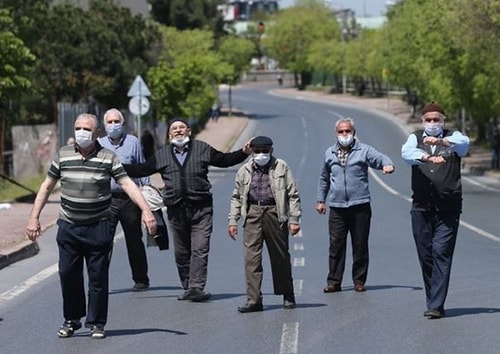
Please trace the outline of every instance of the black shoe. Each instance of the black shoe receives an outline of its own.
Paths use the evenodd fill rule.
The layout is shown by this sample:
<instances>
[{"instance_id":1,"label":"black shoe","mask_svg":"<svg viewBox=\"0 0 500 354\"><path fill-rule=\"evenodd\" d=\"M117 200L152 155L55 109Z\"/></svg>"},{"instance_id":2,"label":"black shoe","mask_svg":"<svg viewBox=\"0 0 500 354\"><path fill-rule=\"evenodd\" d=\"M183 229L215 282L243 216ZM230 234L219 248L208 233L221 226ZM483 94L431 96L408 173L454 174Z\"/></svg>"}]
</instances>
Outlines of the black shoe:
<instances>
[{"instance_id":1,"label":"black shoe","mask_svg":"<svg viewBox=\"0 0 500 354\"><path fill-rule=\"evenodd\" d=\"M263 307L262 303L252 304L248 304L248 303L243 306L237 308L238 312L242 313L246 313L263 311Z\"/></svg>"},{"instance_id":2,"label":"black shoe","mask_svg":"<svg viewBox=\"0 0 500 354\"><path fill-rule=\"evenodd\" d=\"M192 288L188 289L182 294L178 296L178 300L182 301L186 300L190 300L196 302L202 302L207 300L211 297L211 293L195 288Z\"/></svg>"},{"instance_id":3,"label":"black shoe","mask_svg":"<svg viewBox=\"0 0 500 354\"><path fill-rule=\"evenodd\" d=\"M138 282L132 287L132 291L137 292L139 292L147 290L149 287L150 286L149 283L144 283Z\"/></svg>"},{"instance_id":4,"label":"black shoe","mask_svg":"<svg viewBox=\"0 0 500 354\"><path fill-rule=\"evenodd\" d=\"M429 318L430 319L436 319L444 317L444 313L445 312L434 309L429 309L424 312L424 316Z\"/></svg>"},{"instance_id":5,"label":"black shoe","mask_svg":"<svg viewBox=\"0 0 500 354\"><path fill-rule=\"evenodd\" d=\"M184 291L184 293L178 296L177 299L180 301L190 300L190 296L191 296L192 289L188 289Z\"/></svg>"},{"instance_id":6,"label":"black shoe","mask_svg":"<svg viewBox=\"0 0 500 354\"><path fill-rule=\"evenodd\" d=\"M65 338L73 336L74 332L82 327L82 323L78 320L66 320L61 326L58 332L57 333L60 338Z\"/></svg>"},{"instance_id":7,"label":"black shoe","mask_svg":"<svg viewBox=\"0 0 500 354\"><path fill-rule=\"evenodd\" d=\"M203 302L208 300L209 298L210 300L211 294L201 289L192 288L194 289L191 289L191 292L188 299L194 302Z\"/></svg>"},{"instance_id":8,"label":"black shoe","mask_svg":"<svg viewBox=\"0 0 500 354\"><path fill-rule=\"evenodd\" d=\"M283 304L283 308L286 309L294 309L296 306L294 293L288 293L283 296L283 300L284 300Z\"/></svg>"},{"instance_id":9,"label":"black shoe","mask_svg":"<svg viewBox=\"0 0 500 354\"><path fill-rule=\"evenodd\" d=\"M105 334L104 327L103 325L93 325L91 328L90 334L92 339L101 339L105 338Z\"/></svg>"}]
</instances>

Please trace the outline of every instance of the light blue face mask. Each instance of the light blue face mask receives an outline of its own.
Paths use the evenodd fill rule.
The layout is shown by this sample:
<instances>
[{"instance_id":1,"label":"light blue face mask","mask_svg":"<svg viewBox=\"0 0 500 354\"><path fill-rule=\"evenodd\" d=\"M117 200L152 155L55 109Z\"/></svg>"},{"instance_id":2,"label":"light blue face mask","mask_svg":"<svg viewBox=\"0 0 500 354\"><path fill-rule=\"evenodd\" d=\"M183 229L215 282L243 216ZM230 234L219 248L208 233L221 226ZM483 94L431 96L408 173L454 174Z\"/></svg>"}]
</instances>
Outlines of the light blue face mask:
<instances>
[{"instance_id":1,"label":"light blue face mask","mask_svg":"<svg viewBox=\"0 0 500 354\"><path fill-rule=\"evenodd\" d=\"M115 139L120 138L123 132L123 125L121 124L107 124L106 127L106 132L108 136L112 139Z\"/></svg>"}]
</instances>

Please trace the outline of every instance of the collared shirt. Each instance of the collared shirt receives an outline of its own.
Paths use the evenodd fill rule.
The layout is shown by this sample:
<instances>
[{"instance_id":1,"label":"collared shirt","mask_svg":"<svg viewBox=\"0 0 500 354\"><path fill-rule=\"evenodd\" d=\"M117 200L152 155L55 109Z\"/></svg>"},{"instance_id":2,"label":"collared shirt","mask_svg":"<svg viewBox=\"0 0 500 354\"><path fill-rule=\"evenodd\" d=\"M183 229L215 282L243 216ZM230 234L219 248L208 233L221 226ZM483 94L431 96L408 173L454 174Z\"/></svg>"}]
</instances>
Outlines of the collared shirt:
<instances>
[{"instance_id":1,"label":"collared shirt","mask_svg":"<svg viewBox=\"0 0 500 354\"><path fill-rule=\"evenodd\" d=\"M118 157L122 164L137 164L142 163L145 161L143 156L141 147L139 141L135 136L128 134L123 134L118 144L114 144L112 140L109 136L105 136L98 139L99 143L105 148L114 152ZM143 178L132 178L133 181L139 186L150 184L150 177L145 177ZM111 189L112 193L118 193L123 192L120 186L113 180L111 182Z\"/></svg>"},{"instance_id":2,"label":"collared shirt","mask_svg":"<svg viewBox=\"0 0 500 354\"><path fill-rule=\"evenodd\" d=\"M188 152L188 145L186 144L183 150L179 150L178 148L174 146L173 148L174 154L178 161L181 166L184 165L185 160Z\"/></svg>"},{"instance_id":3,"label":"collared shirt","mask_svg":"<svg viewBox=\"0 0 500 354\"><path fill-rule=\"evenodd\" d=\"M347 149L341 148L343 147L339 144L336 145L338 145L337 152L338 159L341 166L346 166L347 158L351 149L351 147L350 145Z\"/></svg>"},{"instance_id":4,"label":"collared shirt","mask_svg":"<svg viewBox=\"0 0 500 354\"><path fill-rule=\"evenodd\" d=\"M109 209L111 202L110 179L119 180L128 176L117 156L111 151L102 147L97 141L96 148L90 155L84 158L78 150L72 145L63 146L53 161L48 172L48 176L56 180L60 180L61 190L61 203L60 218L68 222L76 224L90 224L109 217Z\"/></svg>"},{"instance_id":5,"label":"collared shirt","mask_svg":"<svg viewBox=\"0 0 500 354\"><path fill-rule=\"evenodd\" d=\"M255 165L252 172L250 189L249 192L249 201L252 202L262 201L269 202L273 202L274 199L271 187L271 183L269 173L269 167L265 168L261 168Z\"/></svg>"},{"instance_id":6,"label":"collared shirt","mask_svg":"<svg viewBox=\"0 0 500 354\"><path fill-rule=\"evenodd\" d=\"M407 141L403 145L401 149L401 155L403 159L406 163L410 165L414 165L423 163L420 159L427 153L421 149L417 147L417 138L414 132L408 136ZM463 157L467 154L469 147L469 138L458 131L454 131L452 134L446 137L447 140L451 145L445 148L450 152L455 152L459 157ZM432 152L434 152L436 147L431 145ZM423 137L428 135L423 131ZM438 137L442 137L442 133L441 135Z\"/></svg>"}]
</instances>

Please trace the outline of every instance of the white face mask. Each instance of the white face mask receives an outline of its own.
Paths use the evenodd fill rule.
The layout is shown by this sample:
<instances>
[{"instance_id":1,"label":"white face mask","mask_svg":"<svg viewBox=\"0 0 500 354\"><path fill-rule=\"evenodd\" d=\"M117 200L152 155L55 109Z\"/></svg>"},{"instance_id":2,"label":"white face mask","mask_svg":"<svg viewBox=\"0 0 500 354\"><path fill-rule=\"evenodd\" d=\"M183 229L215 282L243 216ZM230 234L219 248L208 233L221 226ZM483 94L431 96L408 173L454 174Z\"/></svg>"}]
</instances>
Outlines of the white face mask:
<instances>
[{"instance_id":1,"label":"white face mask","mask_svg":"<svg viewBox=\"0 0 500 354\"><path fill-rule=\"evenodd\" d=\"M254 153L253 156L253 160L256 164L260 166L264 166L268 164L270 160L271 156L271 153Z\"/></svg>"},{"instance_id":2,"label":"white face mask","mask_svg":"<svg viewBox=\"0 0 500 354\"><path fill-rule=\"evenodd\" d=\"M174 145L178 147L182 147L186 145L190 140L189 136L182 136L184 137L180 137L171 139L171 143Z\"/></svg>"},{"instance_id":3,"label":"white face mask","mask_svg":"<svg viewBox=\"0 0 500 354\"><path fill-rule=\"evenodd\" d=\"M76 144L82 148L86 148L93 144L92 133L93 132L81 129L79 130L75 130L75 140Z\"/></svg>"},{"instance_id":4,"label":"white face mask","mask_svg":"<svg viewBox=\"0 0 500 354\"><path fill-rule=\"evenodd\" d=\"M439 122L437 123L423 123L423 127L425 131L425 133L431 136L437 136L441 134L442 132L444 123L443 122Z\"/></svg>"},{"instance_id":5,"label":"white face mask","mask_svg":"<svg viewBox=\"0 0 500 354\"><path fill-rule=\"evenodd\" d=\"M114 124L107 124L106 127L106 132L108 136L112 139L116 139L120 137L121 137L123 130L123 125L121 124L116 124L112 123Z\"/></svg>"},{"instance_id":6,"label":"white face mask","mask_svg":"<svg viewBox=\"0 0 500 354\"><path fill-rule=\"evenodd\" d=\"M347 147L353 142L354 136L351 134L347 135L338 135L337 138L340 145L344 147Z\"/></svg>"}]
</instances>

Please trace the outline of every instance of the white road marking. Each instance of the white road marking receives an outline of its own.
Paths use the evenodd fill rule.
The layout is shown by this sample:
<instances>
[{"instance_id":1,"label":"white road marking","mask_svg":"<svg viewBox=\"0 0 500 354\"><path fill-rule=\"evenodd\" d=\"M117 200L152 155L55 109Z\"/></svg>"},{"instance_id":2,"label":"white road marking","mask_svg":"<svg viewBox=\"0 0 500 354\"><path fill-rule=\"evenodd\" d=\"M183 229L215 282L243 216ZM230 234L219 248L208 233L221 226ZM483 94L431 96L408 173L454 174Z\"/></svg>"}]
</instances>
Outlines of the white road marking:
<instances>
[{"instance_id":1,"label":"white road marking","mask_svg":"<svg viewBox=\"0 0 500 354\"><path fill-rule=\"evenodd\" d=\"M43 281L54 274L58 271L58 264L54 264L40 272L23 282L9 290L4 292L5 293L0 294L0 303L6 301L12 300L17 296L23 293L33 286Z\"/></svg>"},{"instance_id":2,"label":"white road marking","mask_svg":"<svg viewBox=\"0 0 500 354\"><path fill-rule=\"evenodd\" d=\"M481 236L496 242L500 242L500 237L477 227L462 220L460 220L460 225ZM398 192L389 186L371 169L369 171L371 177L374 178L379 185L391 194L399 197L411 203L412 199ZM484 188L486 186L481 186Z\"/></svg>"},{"instance_id":3,"label":"white road marking","mask_svg":"<svg viewBox=\"0 0 500 354\"><path fill-rule=\"evenodd\" d=\"M58 272L58 263L52 265L41 271L33 276L10 289L0 294L0 304L3 302L9 301L20 295L28 290L32 287L40 283L48 278ZM124 237L123 231L115 236L114 242Z\"/></svg>"},{"instance_id":4,"label":"white road marking","mask_svg":"<svg viewBox=\"0 0 500 354\"><path fill-rule=\"evenodd\" d=\"M304 246L302 242L296 242L298 243L294 243L294 250L297 251L302 251L304 250Z\"/></svg>"},{"instance_id":5,"label":"white road marking","mask_svg":"<svg viewBox=\"0 0 500 354\"><path fill-rule=\"evenodd\" d=\"M293 281L294 287L294 292L296 296L301 296L302 294L303 284L303 280L301 279L297 279Z\"/></svg>"},{"instance_id":6,"label":"white road marking","mask_svg":"<svg viewBox=\"0 0 500 354\"><path fill-rule=\"evenodd\" d=\"M279 354L293 354L297 353L298 349L299 322L293 322L291 323L285 323L283 324L281 340Z\"/></svg>"},{"instance_id":7,"label":"white road marking","mask_svg":"<svg viewBox=\"0 0 500 354\"><path fill-rule=\"evenodd\" d=\"M305 258L303 257L294 257L293 260L293 267L303 267L305 264Z\"/></svg>"}]
</instances>

